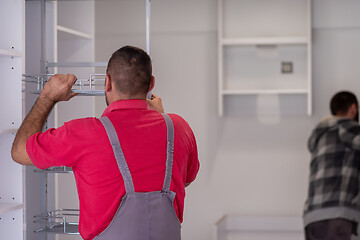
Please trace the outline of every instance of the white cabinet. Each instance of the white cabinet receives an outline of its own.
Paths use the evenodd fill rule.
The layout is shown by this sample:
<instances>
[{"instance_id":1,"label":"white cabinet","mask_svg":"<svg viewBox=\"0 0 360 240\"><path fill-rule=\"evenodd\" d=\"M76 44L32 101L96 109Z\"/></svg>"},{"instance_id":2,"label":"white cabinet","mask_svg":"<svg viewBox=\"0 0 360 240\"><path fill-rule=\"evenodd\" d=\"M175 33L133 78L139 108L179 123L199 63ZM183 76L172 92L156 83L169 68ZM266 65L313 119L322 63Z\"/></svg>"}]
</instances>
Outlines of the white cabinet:
<instances>
[{"instance_id":1,"label":"white cabinet","mask_svg":"<svg viewBox=\"0 0 360 240\"><path fill-rule=\"evenodd\" d=\"M0 67L2 92L0 96L0 109L1 113L0 122L0 216L0 239L24 239L24 227L23 223L24 201L24 180L23 167L12 161L11 154L11 146L16 132L22 120L22 89L21 80L23 69L23 52L24 38L23 34L24 8L24 2L21 0L14 0L10 1L2 1L0 11L0 30L1 34L0 41Z\"/></svg>"},{"instance_id":2,"label":"white cabinet","mask_svg":"<svg viewBox=\"0 0 360 240\"><path fill-rule=\"evenodd\" d=\"M311 115L311 28L311 0L218 0L218 62L219 116L224 115L224 99L231 96L238 95L278 94L297 95L305 95L307 100L307 114ZM290 73L285 71L290 69Z\"/></svg>"}]
</instances>

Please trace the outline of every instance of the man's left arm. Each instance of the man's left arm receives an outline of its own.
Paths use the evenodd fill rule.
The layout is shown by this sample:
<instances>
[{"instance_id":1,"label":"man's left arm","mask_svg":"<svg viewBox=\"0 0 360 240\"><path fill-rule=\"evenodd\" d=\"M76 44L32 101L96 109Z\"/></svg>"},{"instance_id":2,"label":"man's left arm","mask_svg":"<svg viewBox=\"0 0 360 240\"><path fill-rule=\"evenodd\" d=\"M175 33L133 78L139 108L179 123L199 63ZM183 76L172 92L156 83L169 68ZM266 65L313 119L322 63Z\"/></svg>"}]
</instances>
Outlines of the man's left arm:
<instances>
[{"instance_id":1,"label":"man's left arm","mask_svg":"<svg viewBox=\"0 0 360 240\"><path fill-rule=\"evenodd\" d=\"M360 125L357 123L352 121L350 122L339 125L339 136L341 140L355 150L360 150Z\"/></svg>"},{"instance_id":2,"label":"man's left arm","mask_svg":"<svg viewBox=\"0 0 360 240\"><path fill-rule=\"evenodd\" d=\"M45 122L49 114L54 106L56 102L62 101L66 101L70 99L76 95L76 94L71 91L72 86L76 81L76 77L70 73L66 75L55 75L51 77L44 87L32 109L26 117L18 130L12 146L11 154L14 161L20 164L25 165L31 165L33 164L26 150L26 144L29 137L37 132L41 132Z\"/></svg>"},{"instance_id":3,"label":"man's left arm","mask_svg":"<svg viewBox=\"0 0 360 240\"><path fill-rule=\"evenodd\" d=\"M148 103L149 107L150 110L154 110L160 113L164 113L164 109L162 103L162 99L158 96L154 94L152 94L152 99L146 99L147 103Z\"/></svg>"}]
</instances>

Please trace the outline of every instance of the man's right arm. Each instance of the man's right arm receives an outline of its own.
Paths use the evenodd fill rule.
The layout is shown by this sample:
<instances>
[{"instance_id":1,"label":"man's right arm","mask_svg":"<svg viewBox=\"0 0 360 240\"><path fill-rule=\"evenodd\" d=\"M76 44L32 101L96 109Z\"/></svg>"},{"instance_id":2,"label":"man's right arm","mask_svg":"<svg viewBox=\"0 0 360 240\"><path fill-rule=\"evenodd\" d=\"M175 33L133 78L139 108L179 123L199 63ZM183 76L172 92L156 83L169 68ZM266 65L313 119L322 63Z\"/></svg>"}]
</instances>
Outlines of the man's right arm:
<instances>
[{"instance_id":1,"label":"man's right arm","mask_svg":"<svg viewBox=\"0 0 360 240\"><path fill-rule=\"evenodd\" d=\"M22 123L18 131L14 140L11 152L12 157L15 162L25 165L29 165L33 164L26 150L27 139L28 140L30 136L41 131L46 120L51 110L56 102L63 101L67 101L78 94L76 94L71 91L71 89L76 80L76 76L69 74L65 75L61 75L57 74L50 78L44 87L32 109Z\"/></svg>"}]
</instances>

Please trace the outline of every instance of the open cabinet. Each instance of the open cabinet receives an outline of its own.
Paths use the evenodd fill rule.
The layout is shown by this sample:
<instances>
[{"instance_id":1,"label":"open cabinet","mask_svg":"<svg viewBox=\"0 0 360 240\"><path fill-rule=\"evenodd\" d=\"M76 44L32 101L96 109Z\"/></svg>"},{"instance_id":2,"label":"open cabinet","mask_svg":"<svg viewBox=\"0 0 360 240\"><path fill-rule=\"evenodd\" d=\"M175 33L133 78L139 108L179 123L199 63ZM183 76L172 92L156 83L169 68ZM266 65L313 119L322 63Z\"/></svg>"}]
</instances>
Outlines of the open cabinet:
<instances>
[{"instance_id":1,"label":"open cabinet","mask_svg":"<svg viewBox=\"0 0 360 240\"><path fill-rule=\"evenodd\" d=\"M250 99L262 97L266 95L277 96L283 102L278 105L300 99L298 105L305 105L307 115L312 115L311 34L311 0L290 1L284 0L218 0L218 109L219 117L228 114L240 105L241 111L249 111L238 102L246 102L249 107L255 104ZM269 104L266 108L273 108Z\"/></svg>"},{"instance_id":2,"label":"open cabinet","mask_svg":"<svg viewBox=\"0 0 360 240\"><path fill-rule=\"evenodd\" d=\"M94 66L104 66L104 63L94 63L94 0L80 1L62 1L28 0L26 4L26 62L30 62L26 69L26 74L23 79L25 87L25 113L29 112L45 82L54 73L74 73L78 79L77 85L74 87L74 91L81 92L80 96L73 98L68 102L56 104L44 128L59 127L65 122L76 118L93 117L95 111L94 106L95 96L104 94L103 88L97 91L95 82L99 77L95 75L89 76L94 73ZM27 187L33 191L27 193L27 215L26 222L28 226L26 235L28 240L39 239L81 239L78 232L78 198L72 169L67 167L56 167L44 170L39 170L34 167L26 167L26 177ZM65 197L63 192L67 193Z\"/></svg>"},{"instance_id":3,"label":"open cabinet","mask_svg":"<svg viewBox=\"0 0 360 240\"><path fill-rule=\"evenodd\" d=\"M68 102L56 104L48 119L44 129L61 126L65 122L76 118L95 117L95 98L99 96L104 97L104 74L94 74L97 67L106 68L107 62L94 62L95 0L6 0L1 3L0 14L0 30L3 34L0 40L0 70L2 74L2 85L5 90L0 97L2 104L0 109L4 113L0 119L0 152L2 160L0 164L0 207L0 239L52 240L81 239L78 232L78 197L72 169L67 167L56 167L40 171L33 166L22 167L11 160L11 145L22 120L31 109L46 81L55 73L72 73L76 75L78 80L74 86L73 91L81 94ZM147 18L147 47L149 53L149 18ZM150 0L146 0L147 12L149 17L149 6Z\"/></svg>"}]
</instances>

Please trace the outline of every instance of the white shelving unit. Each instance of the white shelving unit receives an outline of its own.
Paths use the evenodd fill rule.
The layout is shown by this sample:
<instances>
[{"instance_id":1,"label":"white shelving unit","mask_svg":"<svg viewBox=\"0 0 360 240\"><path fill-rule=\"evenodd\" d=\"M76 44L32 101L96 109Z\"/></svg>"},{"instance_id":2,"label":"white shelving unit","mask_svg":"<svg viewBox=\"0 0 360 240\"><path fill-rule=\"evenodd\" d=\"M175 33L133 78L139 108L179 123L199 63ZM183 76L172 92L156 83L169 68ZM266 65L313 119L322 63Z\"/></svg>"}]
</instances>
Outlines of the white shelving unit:
<instances>
[{"instance_id":1,"label":"white shelving unit","mask_svg":"<svg viewBox=\"0 0 360 240\"><path fill-rule=\"evenodd\" d=\"M0 239L15 239L20 240L24 239L24 226L23 222L24 210L24 176L23 167L14 162L11 157L11 146L17 129L21 123L22 117L22 106L21 81L20 81L23 71L24 29L24 1L20 0L13 0L11 1L2 1L0 9L0 30L1 34L0 41L0 65L2 92L0 96L0 109L1 113L0 122L0 216Z\"/></svg>"},{"instance_id":2,"label":"white shelving unit","mask_svg":"<svg viewBox=\"0 0 360 240\"><path fill-rule=\"evenodd\" d=\"M271 94L280 95L304 95L307 102L307 114L311 115L312 107L311 48L311 0L292 1L284 0L218 0L218 83L219 115L224 116L224 99L230 96ZM290 62L293 68L292 73L281 73L282 62Z\"/></svg>"}]
</instances>

